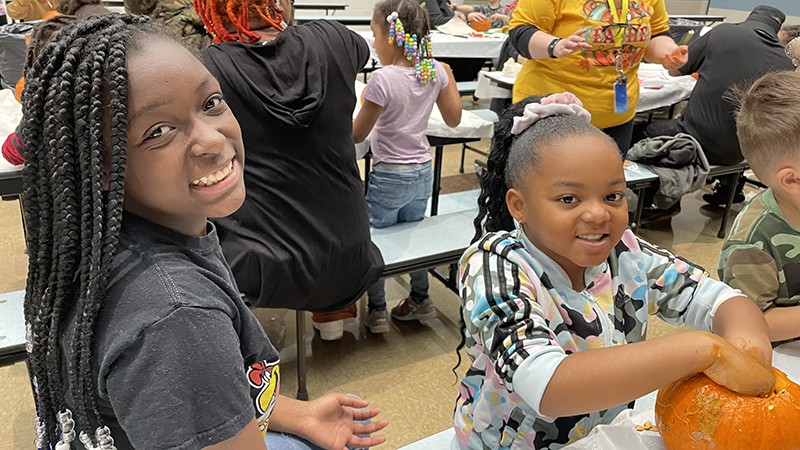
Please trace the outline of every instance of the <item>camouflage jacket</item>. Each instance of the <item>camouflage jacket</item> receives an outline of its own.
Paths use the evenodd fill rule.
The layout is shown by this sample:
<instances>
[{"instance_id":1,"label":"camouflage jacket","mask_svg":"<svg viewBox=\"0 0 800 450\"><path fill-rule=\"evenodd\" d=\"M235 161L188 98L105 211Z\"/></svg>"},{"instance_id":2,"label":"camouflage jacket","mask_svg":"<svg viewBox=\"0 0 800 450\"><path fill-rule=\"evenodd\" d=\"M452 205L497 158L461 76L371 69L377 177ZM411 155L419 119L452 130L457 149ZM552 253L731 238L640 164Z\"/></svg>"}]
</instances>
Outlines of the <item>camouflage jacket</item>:
<instances>
[{"instance_id":1,"label":"camouflage jacket","mask_svg":"<svg viewBox=\"0 0 800 450\"><path fill-rule=\"evenodd\" d=\"M124 0L125 10L132 14L145 14L150 16L155 20L172 28L194 49L202 50L214 43L210 35L206 32L203 22L199 15L194 9L192 0Z\"/></svg>"},{"instance_id":2,"label":"camouflage jacket","mask_svg":"<svg viewBox=\"0 0 800 450\"><path fill-rule=\"evenodd\" d=\"M777 204L772 189L757 194L737 217L721 251L718 269L720 279L740 290L751 299L763 310L773 306L795 306L800 304L800 229L791 225Z\"/></svg>"},{"instance_id":3,"label":"camouflage jacket","mask_svg":"<svg viewBox=\"0 0 800 450\"><path fill-rule=\"evenodd\" d=\"M523 233L490 233L469 248L461 259L459 279L467 351L472 363L461 383L454 416L457 446L471 450L505 449L520 450L556 450L583 437L598 424L611 422L628 404L589 414L555 418L543 416L538 410L542 395L558 365L568 355L575 352L645 341L649 314L656 314L675 325L683 323L700 330L711 331L714 311L724 301L741 293L708 277L704 270L638 239L628 229L605 263L585 270L586 289L576 292L564 270L527 240ZM592 395L576 391L574 395Z\"/></svg>"},{"instance_id":4,"label":"camouflage jacket","mask_svg":"<svg viewBox=\"0 0 800 450\"><path fill-rule=\"evenodd\" d=\"M176 30L193 49L202 50L214 43L213 39L206 31L203 23L198 13L194 9L192 0L158 0L154 10L151 15L155 20L164 24Z\"/></svg>"}]
</instances>

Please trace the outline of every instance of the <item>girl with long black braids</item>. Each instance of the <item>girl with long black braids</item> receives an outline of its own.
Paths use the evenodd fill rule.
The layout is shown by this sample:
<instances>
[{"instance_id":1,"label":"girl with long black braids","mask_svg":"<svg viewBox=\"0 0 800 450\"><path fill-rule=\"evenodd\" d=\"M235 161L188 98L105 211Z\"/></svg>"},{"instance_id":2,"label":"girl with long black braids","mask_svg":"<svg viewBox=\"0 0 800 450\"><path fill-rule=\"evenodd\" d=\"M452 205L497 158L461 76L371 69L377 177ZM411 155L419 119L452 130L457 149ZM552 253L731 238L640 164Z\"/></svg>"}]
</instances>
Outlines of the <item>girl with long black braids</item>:
<instances>
[{"instance_id":1,"label":"girl with long black braids","mask_svg":"<svg viewBox=\"0 0 800 450\"><path fill-rule=\"evenodd\" d=\"M43 49L30 71L23 96L25 148L24 190L30 259L24 311L29 331L29 350L38 412L37 448L64 450L82 445L89 449L257 449L286 447L344 449L345 445L368 446L383 442L383 438L358 437L381 429L387 422L355 423L373 418L378 412L356 398L333 393L307 403L279 396L278 354L243 301L220 250L215 229L206 218L226 216L240 207L246 194L242 175L244 156L241 131L214 78L169 32L141 17L115 14L90 18L62 30Z\"/></svg>"},{"instance_id":2,"label":"girl with long black braids","mask_svg":"<svg viewBox=\"0 0 800 450\"><path fill-rule=\"evenodd\" d=\"M545 97L529 97L509 107L497 127L479 199L476 240L462 258L459 281L466 352L472 363L461 383L455 413L456 447L477 450L500 448L555 449L581 438L598 424L609 423L638 397L698 371L735 391L754 396L772 390L771 351L767 326L757 307L740 292L708 277L701 268L651 246L627 230L627 207L622 159L613 140L590 123L590 115L574 95L566 93ZM698 330L645 341L648 314L654 313L673 323L685 323Z\"/></svg>"}]
</instances>

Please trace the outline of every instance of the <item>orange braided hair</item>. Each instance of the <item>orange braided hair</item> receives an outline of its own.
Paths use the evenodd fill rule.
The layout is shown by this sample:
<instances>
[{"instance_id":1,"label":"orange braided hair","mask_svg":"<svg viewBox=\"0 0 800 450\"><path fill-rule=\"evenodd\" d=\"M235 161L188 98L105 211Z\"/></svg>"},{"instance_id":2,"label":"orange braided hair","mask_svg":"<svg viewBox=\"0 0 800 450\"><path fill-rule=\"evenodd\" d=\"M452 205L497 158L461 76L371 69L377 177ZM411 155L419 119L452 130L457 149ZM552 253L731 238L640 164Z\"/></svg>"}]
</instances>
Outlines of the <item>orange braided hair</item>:
<instances>
[{"instance_id":1,"label":"orange braided hair","mask_svg":"<svg viewBox=\"0 0 800 450\"><path fill-rule=\"evenodd\" d=\"M207 30L211 35L216 43L224 42L239 41L246 43L254 43L259 40L259 36L250 30L250 15L258 16L273 28L281 31L286 27L277 6L277 0L194 0L194 7L200 16ZM226 30L225 25L230 23L236 27L236 33L232 34Z\"/></svg>"}]
</instances>

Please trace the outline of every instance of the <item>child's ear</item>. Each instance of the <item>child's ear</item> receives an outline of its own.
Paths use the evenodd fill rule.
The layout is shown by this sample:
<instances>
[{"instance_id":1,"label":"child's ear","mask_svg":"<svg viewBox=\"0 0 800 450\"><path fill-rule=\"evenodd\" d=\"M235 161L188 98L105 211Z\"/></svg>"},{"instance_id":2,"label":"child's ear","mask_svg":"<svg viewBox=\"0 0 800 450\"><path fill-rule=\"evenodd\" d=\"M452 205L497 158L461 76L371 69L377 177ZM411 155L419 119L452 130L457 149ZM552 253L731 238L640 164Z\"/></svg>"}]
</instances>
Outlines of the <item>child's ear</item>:
<instances>
[{"instance_id":1,"label":"child's ear","mask_svg":"<svg viewBox=\"0 0 800 450\"><path fill-rule=\"evenodd\" d=\"M506 203L511 216L521 224L525 223L525 201L524 197L520 191L515 189L509 189L506 194Z\"/></svg>"},{"instance_id":2,"label":"child's ear","mask_svg":"<svg viewBox=\"0 0 800 450\"><path fill-rule=\"evenodd\" d=\"M800 195L800 171L795 165L788 165L781 168L776 174L776 178L780 187L790 194L796 195Z\"/></svg>"}]
</instances>

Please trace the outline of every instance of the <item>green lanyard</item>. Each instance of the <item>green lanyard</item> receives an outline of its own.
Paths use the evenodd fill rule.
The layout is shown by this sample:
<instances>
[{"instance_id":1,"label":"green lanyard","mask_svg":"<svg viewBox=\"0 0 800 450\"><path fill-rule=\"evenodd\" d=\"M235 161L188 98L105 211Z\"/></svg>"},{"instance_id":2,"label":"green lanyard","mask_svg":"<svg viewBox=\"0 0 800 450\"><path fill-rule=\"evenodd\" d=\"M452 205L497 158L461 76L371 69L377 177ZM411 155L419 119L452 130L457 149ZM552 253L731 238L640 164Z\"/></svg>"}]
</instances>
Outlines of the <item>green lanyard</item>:
<instances>
[{"instance_id":1,"label":"green lanyard","mask_svg":"<svg viewBox=\"0 0 800 450\"><path fill-rule=\"evenodd\" d=\"M618 11L615 4L615 0L607 0L614 24L612 25L616 25L615 36L615 48L622 48L624 36L627 28L619 25L624 24L628 24L629 6L629 0L622 0L622 7L621 11Z\"/></svg>"}]
</instances>

